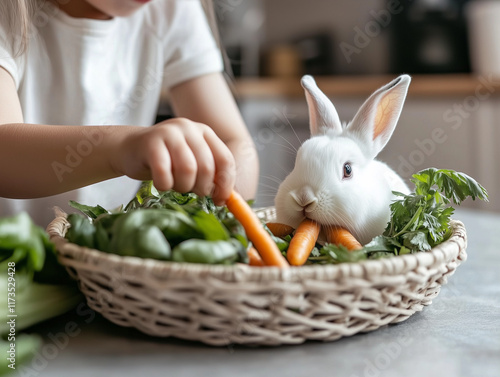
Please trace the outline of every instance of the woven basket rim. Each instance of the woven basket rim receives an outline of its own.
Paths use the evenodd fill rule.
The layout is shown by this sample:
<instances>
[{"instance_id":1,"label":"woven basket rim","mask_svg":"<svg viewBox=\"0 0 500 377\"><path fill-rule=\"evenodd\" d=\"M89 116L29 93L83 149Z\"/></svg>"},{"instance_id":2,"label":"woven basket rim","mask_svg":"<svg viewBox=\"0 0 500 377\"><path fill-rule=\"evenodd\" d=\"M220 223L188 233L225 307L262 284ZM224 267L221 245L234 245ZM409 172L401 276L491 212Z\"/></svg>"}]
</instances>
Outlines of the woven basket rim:
<instances>
[{"instance_id":1,"label":"woven basket rim","mask_svg":"<svg viewBox=\"0 0 500 377\"><path fill-rule=\"evenodd\" d=\"M451 219L452 234L449 239L427 252L422 252L375 260L369 260L352 263L347 263L324 265L310 265L283 269L271 266L261 267L253 267L245 264L227 265L211 265L173 262L150 259L131 256L122 256L80 246L70 243L64 238L68 225L65 212L56 209L56 218L47 226L47 231L59 254L63 256L62 261L64 265L64 258L69 258L83 267L87 264L94 266L102 266L103 272L110 268L135 272L139 275L153 273L156 277L173 273L179 276L187 275L191 278L198 276L202 278L211 276L228 281L240 280L244 276L245 280L254 281L272 280L293 281L306 279L327 280L337 277L367 278L367 276L396 275L404 273L418 267L426 268L446 262L458 257L465 260L466 256L465 251L467 240L465 225L460 221Z\"/></svg>"}]
</instances>

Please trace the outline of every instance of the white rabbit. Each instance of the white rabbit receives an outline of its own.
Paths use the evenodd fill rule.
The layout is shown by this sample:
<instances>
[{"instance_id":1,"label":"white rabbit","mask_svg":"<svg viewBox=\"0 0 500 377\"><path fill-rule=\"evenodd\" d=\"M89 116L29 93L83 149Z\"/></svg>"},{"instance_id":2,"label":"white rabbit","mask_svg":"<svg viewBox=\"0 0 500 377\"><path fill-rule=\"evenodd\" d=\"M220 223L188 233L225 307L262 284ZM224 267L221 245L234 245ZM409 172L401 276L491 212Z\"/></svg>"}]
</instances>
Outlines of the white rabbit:
<instances>
[{"instance_id":1,"label":"white rabbit","mask_svg":"<svg viewBox=\"0 0 500 377\"><path fill-rule=\"evenodd\" d=\"M390 218L390 204L395 197L391 191L410 193L408 187L395 171L375 158L389 140L395 128L403 106L411 79L409 75L402 75L376 91L366 100L350 123L346 125L342 125L334 105L318 87L311 76L303 76L301 83L305 90L309 110L311 138L304 142L298 151L294 169L280 185L275 200L277 222L289 225L296 228L305 217L312 219L323 225L336 225L345 227L363 244L368 243L373 237L382 234Z\"/></svg>"}]
</instances>

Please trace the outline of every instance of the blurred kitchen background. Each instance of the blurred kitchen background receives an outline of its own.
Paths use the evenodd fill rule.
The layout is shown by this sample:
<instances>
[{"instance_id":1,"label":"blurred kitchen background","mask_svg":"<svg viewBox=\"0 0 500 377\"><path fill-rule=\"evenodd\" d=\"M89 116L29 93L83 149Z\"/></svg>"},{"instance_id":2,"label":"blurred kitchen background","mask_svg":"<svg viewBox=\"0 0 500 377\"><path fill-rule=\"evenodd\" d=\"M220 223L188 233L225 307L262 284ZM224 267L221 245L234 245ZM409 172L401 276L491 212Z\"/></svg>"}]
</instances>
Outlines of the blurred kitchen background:
<instances>
[{"instance_id":1,"label":"blurred kitchen background","mask_svg":"<svg viewBox=\"0 0 500 377\"><path fill-rule=\"evenodd\" d=\"M369 0L363 1L335 0L216 0L216 11L223 43L229 57L235 78L234 89L243 115L254 137L261 159L261 175L257 205L272 205L278 185L293 168L295 150L309 135L306 101L299 82L301 75L307 73L315 76L319 85L333 101L342 121L348 121L371 92L403 72L414 76L397 130L386 148L379 156L405 178L426 167L449 168L467 173L484 185L490 193L490 203L468 202L463 205L500 212L500 171L497 167L500 160L500 96L500 1L432 0Z\"/></svg>"}]
</instances>

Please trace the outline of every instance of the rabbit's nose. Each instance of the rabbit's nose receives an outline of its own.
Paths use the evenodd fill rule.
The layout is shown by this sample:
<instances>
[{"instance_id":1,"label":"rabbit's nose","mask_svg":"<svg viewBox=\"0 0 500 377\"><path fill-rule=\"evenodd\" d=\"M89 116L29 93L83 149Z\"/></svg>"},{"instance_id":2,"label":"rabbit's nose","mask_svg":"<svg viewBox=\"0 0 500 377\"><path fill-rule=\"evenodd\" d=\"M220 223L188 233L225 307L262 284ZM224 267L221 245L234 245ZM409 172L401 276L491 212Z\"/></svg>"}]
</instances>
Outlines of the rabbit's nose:
<instances>
[{"instance_id":1,"label":"rabbit's nose","mask_svg":"<svg viewBox=\"0 0 500 377\"><path fill-rule=\"evenodd\" d=\"M291 195L297 205L297 210L305 212L313 212L317 205L318 200L313 190L308 185L298 190L292 190Z\"/></svg>"}]
</instances>

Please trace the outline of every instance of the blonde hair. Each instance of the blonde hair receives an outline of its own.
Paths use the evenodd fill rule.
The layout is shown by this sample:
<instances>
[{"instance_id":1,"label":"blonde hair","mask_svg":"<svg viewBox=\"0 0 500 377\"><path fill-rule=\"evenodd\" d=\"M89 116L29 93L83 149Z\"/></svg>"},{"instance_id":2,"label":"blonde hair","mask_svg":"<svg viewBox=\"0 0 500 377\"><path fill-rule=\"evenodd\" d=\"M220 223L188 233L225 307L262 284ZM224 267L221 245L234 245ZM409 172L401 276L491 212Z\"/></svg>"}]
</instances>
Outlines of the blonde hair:
<instances>
[{"instance_id":1,"label":"blonde hair","mask_svg":"<svg viewBox=\"0 0 500 377\"><path fill-rule=\"evenodd\" d=\"M25 53L28 46L31 30L31 23L35 12L36 4L36 0L0 0L0 22L5 25L11 37L9 41L14 57L20 56Z\"/></svg>"}]
</instances>

